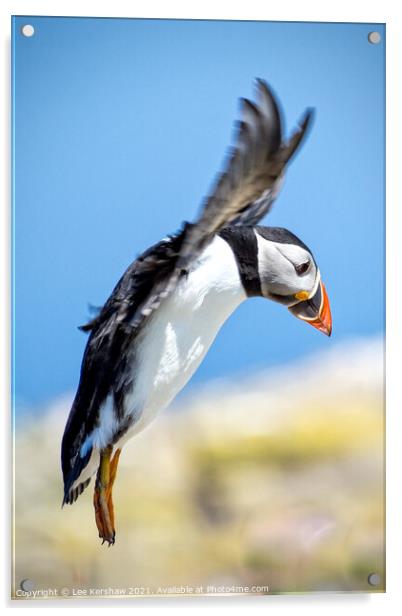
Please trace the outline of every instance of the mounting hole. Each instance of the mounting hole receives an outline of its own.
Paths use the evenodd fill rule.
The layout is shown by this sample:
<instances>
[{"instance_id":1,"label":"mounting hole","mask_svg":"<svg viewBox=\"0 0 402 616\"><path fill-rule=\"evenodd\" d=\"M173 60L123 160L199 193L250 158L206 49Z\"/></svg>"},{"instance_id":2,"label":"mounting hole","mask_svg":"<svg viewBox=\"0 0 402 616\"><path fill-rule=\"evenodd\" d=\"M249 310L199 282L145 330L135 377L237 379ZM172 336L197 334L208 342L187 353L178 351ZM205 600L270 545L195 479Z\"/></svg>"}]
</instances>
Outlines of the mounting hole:
<instances>
[{"instance_id":1,"label":"mounting hole","mask_svg":"<svg viewBox=\"0 0 402 616\"><path fill-rule=\"evenodd\" d=\"M368 33L368 41L372 44L379 44L381 41L381 35L379 32L375 31Z\"/></svg>"},{"instance_id":2,"label":"mounting hole","mask_svg":"<svg viewBox=\"0 0 402 616\"><path fill-rule=\"evenodd\" d=\"M25 579L21 581L20 586L21 590L28 592L32 591L34 588L34 583L29 579Z\"/></svg>"},{"instance_id":3,"label":"mounting hole","mask_svg":"<svg viewBox=\"0 0 402 616\"><path fill-rule=\"evenodd\" d=\"M378 586L380 583L381 579L379 574L377 573L370 573L368 577L368 583L372 586Z\"/></svg>"},{"instance_id":4,"label":"mounting hole","mask_svg":"<svg viewBox=\"0 0 402 616\"><path fill-rule=\"evenodd\" d=\"M26 24L22 26L21 31L24 36L30 38L28 37L32 37L34 35L35 31L34 27L30 24Z\"/></svg>"}]
</instances>

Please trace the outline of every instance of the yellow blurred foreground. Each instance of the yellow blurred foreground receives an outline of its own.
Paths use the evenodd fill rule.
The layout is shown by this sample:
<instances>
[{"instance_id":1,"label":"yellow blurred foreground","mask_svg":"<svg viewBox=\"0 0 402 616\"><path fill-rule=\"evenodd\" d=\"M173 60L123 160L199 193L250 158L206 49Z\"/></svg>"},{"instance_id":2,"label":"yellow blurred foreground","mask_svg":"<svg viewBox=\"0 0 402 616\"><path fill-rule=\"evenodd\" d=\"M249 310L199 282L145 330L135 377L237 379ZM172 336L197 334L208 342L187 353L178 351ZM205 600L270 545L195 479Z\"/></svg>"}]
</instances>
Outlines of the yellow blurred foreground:
<instances>
[{"instance_id":1,"label":"yellow blurred foreground","mask_svg":"<svg viewBox=\"0 0 402 616\"><path fill-rule=\"evenodd\" d=\"M217 383L194 393L173 409L166 412L124 448L114 490L117 534L115 547L100 546L94 521L91 484L75 504L61 509L62 489L59 456L60 440L72 398L61 401L39 416L18 419L16 439L14 597L29 598L48 596L100 596L229 592L378 591L384 590L384 513L383 490L384 423L382 342L376 339L348 344L294 365L257 375L253 380Z\"/></svg>"}]
</instances>

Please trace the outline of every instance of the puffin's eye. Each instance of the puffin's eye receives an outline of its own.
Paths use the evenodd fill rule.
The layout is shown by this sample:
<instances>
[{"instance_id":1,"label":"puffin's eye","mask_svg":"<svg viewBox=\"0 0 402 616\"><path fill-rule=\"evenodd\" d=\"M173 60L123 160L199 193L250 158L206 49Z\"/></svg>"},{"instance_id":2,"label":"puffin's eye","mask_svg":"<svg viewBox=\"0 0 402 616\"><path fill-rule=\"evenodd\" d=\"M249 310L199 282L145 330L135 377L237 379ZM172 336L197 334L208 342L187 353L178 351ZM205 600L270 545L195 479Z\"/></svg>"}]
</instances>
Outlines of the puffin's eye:
<instances>
[{"instance_id":1,"label":"puffin's eye","mask_svg":"<svg viewBox=\"0 0 402 616\"><path fill-rule=\"evenodd\" d=\"M307 261L303 263L294 267L297 273L299 276L304 274L305 273L306 273L309 268L310 264L310 261Z\"/></svg>"}]
</instances>

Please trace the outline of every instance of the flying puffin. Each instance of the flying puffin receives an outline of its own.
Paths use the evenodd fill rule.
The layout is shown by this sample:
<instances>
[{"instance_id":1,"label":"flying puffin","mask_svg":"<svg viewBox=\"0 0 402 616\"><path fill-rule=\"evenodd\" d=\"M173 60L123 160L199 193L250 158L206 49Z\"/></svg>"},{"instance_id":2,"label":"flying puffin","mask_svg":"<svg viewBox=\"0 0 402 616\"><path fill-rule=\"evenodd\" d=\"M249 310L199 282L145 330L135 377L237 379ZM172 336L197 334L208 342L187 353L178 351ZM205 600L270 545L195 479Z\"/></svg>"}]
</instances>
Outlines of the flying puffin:
<instances>
[{"instance_id":1,"label":"flying puffin","mask_svg":"<svg viewBox=\"0 0 402 616\"><path fill-rule=\"evenodd\" d=\"M241 98L241 120L238 124L234 145L195 223L184 223L181 230L149 248L128 267L97 316L81 329L89 334L82 362L79 385L66 425L62 441L61 456L64 485L63 505L74 503L96 473L93 499L96 523L100 538L109 545L115 543L115 530L112 491L121 450L126 441L142 430L171 402L197 369L222 325L239 304L250 297L259 296L283 304L294 315L329 336L331 332L332 322L328 297L316 262L309 248L291 232L283 228L259 226L258 222L270 209L281 187L286 166L299 147L311 123L313 112L308 108L289 141L283 141L279 103L265 81L258 79L256 83L256 103Z\"/></svg>"}]
</instances>

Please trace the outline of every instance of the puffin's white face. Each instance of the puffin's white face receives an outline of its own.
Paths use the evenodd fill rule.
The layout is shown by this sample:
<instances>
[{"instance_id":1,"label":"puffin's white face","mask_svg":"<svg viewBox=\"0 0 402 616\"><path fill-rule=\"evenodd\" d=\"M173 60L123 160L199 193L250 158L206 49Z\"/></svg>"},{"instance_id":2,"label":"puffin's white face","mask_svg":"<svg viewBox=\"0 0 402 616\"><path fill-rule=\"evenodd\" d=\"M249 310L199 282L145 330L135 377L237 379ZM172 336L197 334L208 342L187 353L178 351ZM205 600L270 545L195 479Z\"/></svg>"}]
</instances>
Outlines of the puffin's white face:
<instances>
[{"instance_id":1,"label":"puffin's white face","mask_svg":"<svg viewBox=\"0 0 402 616\"><path fill-rule=\"evenodd\" d=\"M294 236L285 230L281 231L285 231L290 242L293 236L294 243L278 242L262 235L257 230L256 234L258 249L258 265L262 294L266 298L287 306L293 315L300 319L305 321L324 333L330 336L332 327L332 321L328 297L317 266L309 250Z\"/></svg>"},{"instance_id":2,"label":"puffin's white face","mask_svg":"<svg viewBox=\"0 0 402 616\"><path fill-rule=\"evenodd\" d=\"M301 246L294 244L281 243L265 239L257 233L259 273L263 295L265 297L284 304L290 306L313 296L320 281L320 273L310 252Z\"/></svg>"}]
</instances>

